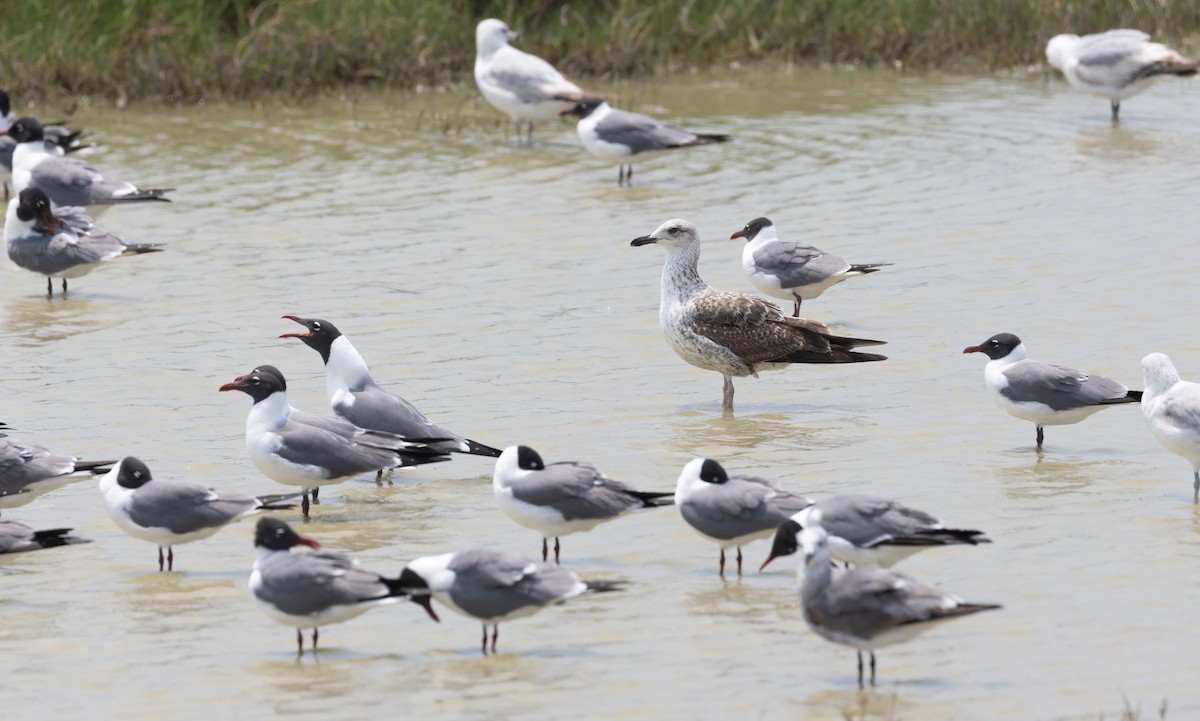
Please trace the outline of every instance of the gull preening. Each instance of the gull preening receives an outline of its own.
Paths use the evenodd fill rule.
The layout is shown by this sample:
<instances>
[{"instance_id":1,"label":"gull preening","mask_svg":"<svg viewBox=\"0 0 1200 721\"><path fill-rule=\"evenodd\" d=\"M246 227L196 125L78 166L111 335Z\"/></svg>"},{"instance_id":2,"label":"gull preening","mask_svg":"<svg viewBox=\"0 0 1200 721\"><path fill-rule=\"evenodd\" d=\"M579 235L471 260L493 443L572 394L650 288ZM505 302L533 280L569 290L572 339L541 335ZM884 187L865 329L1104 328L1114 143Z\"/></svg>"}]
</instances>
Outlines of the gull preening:
<instances>
[{"instance_id":1,"label":"gull preening","mask_svg":"<svg viewBox=\"0 0 1200 721\"><path fill-rule=\"evenodd\" d=\"M511 117L515 125L518 144L521 139L521 124L524 120L528 124L527 141L531 145L534 122L554 121L561 111L568 109L583 96L583 91L543 59L510 46L509 42L518 36L502 20L486 19L477 24L476 43L477 53L474 66L474 76L480 92L490 104Z\"/></svg>"},{"instance_id":2,"label":"gull preening","mask_svg":"<svg viewBox=\"0 0 1200 721\"><path fill-rule=\"evenodd\" d=\"M428 601L429 595L459 614L481 621L483 626L482 652L488 655L488 627L492 626L491 653L496 653L499 623L530 616L550 606L562 604L583 594L619 590L625 585L618 581L584 581L577 575L553 564L535 561L514 553L483 549L473 549L453 553L417 558L408 564L399 577L400 586L418 602L422 602L433 621L439 620Z\"/></svg>"},{"instance_id":3,"label":"gull preening","mask_svg":"<svg viewBox=\"0 0 1200 721\"><path fill-rule=\"evenodd\" d=\"M907 641L934 626L937 622L1000 608L997 604L969 603L900 573L875 566L861 566L846 570L832 568L827 532L817 524L800 531L796 542L804 552L804 559L800 571L800 595L803 617L809 628L828 641L857 648L858 658L858 684L863 687L863 650L870 653L870 683L875 685L876 669L875 649Z\"/></svg>"},{"instance_id":4,"label":"gull preening","mask_svg":"<svg viewBox=\"0 0 1200 721\"><path fill-rule=\"evenodd\" d=\"M53 295L53 278L60 278L63 294L68 291L68 279L86 275L103 263L125 255L134 255L162 251L157 244L130 244L98 227L82 208L65 206L53 210L48 196L39 188L26 188L8 202L4 232L7 255L18 266L47 277L47 295Z\"/></svg>"},{"instance_id":5,"label":"gull preening","mask_svg":"<svg viewBox=\"0 0 1200 721\"><path fill-rule=\"evenodd\" d=\"M1200 384L1181 380L1175 367L1166 354L1152 353L1143 358L1144 389L1141 401L1141 407L1148 426L1155 437L1165 449L1186 459L1192 466L1194 478L1194 503L1200 503Z\"/></svg>"},{"instance_id":6,"label":"gull preening","mask_svg":"<svg viewBox=\"0 0 1200 721\"><path fill-rule=\"evenodd\" d=\"M1010 415L1036 424L1036 448L1041 451L1044 439L1044 426L1074 424L1112 405L1136 403L1142 399L1142 392L1131 390L1119 382L1102 376L1086 374L1072 368L1027 359L1025 347L1020 338L1010 333L999 333L977 346L964 347L963 353L983 353L990 358L984 369L986 387L995 403Z\"/></svg>"},{"instance_id":7,"label":"gull preening","mask_svg":"<svg viewBox=\"0 0 1200 721\"><path fill-rule=\"evenodd\" d=\"M677 219L664 222L653 234L633 239L631 246L659 244L668 250L661 277L660 324L670 346L683 360L702 369L715 371L723 375L723 409L732 410L734 392L733 377L758 376L759 371L780 369L794 363L838 364L887 360L885 356L854 351L859 346L881 345L885 342L832 335L827 326L817 321L785 316L775 304L751 295L714 289L703 281L698 272L701 241L696 227L689 221Z\"/></svg>"},{"instance_id":8,"label":"gull preening","mask_svg":"<svg viewBox=\"0 0 1200 721\"><path fill-rule=\"evenodd\" d=\"M168 550L165 558L167 571L173 571L173 546L209 538L230 523L265 510L282 510L294 507L300 493L268 495L255 497L238 494L224 494L202 484L190 481L154 479L147 465L136 457L125 458L100 480L99 485L107 512L118 528L131 536L158 545L158 571L164 571L164 547Z\"/></svg>"},{"instance_id":9,"label":"gull preening","mask_svg":"<svg viewBox=\"0 0 1200 721\"><path fill-rule=\"evenodd\" d=\"M7 554L47 549L67 545L89 544L90 540L70 535L72 528L64 528L37 530L21 522L10 520L0 520L0 554Z\"/></svg>"},{"instance_id":10,"label":"gull preening","mask_svg":"<svg viewBox=\"0 0 1200 721\"><path fill-rule=\"evenodd\" d=\"M1153 41L1147 33L1131 29L1117 29L1091 35L1059 34L1047 43L1046 56L1049 64L1062 72L1071 86L1110 99L1112 123L1117 123L1121 101L1144 91L1160 78L1170 75L1187 77L1196 75L1200 68L1200 61L1183 57L1176 51Z\"/></svg>"},{"instance_id":11,"label":"gull preening","mask_svg":"<svg viewBox=\"0 0 1200 721\"><path fill-rule=\"evenodd\" d=\"M645 492L636 490L608 478L593 465L581 462L563 461L547 465L534 449L523 445L507 447L496 461L493 479L493 493L502 512L515 522L543 535L542 560L548 559L548 538L554 537L554 562L560 562L560 537L589 530L638 509L672 505L674 493Z\"/></svg>"},{"instance_id":12,"label":"gull preening","mask_svg":"<svg viewBox=\"0 0 1200 721\"><path fill-rule=\"evenodd\" d=\"M743 267L754 285L759 291L780 299L794 301L794 317L799 316L802 301L815 299L831 287L847 279L875 272L891 263L851 264L842 257L828 253L808 244L780 240L773 222L763 216L751 221L730 236L730 240L743 238L747 241L742 252Z\"/></svg>"},{"instance_id":13,"label":"gull preening","mask_svg":"<svg viewBox=\"0 0 1200 721\"><path fill-rule=\"evenodd\" d=\"M647 157L665 151L729 141L727 134L700 134L661 122L649 116L611 108L603 98L586 97L560 114L578 116L577 133L585 149L597 158L619 164L618 185L632 183L632 156Z\"/></svg>"}]
</instances>

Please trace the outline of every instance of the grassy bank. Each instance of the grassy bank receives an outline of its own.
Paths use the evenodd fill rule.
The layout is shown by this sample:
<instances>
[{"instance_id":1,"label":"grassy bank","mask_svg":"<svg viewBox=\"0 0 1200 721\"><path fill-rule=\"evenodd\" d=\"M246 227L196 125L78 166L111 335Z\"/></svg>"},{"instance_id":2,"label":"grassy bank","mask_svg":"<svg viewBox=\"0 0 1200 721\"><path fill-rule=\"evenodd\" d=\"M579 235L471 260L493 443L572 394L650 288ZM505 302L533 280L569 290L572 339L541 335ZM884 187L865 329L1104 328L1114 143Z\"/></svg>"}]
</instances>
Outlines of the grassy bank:
<instances>
[{"instance_id":1,"label":"grassy bank","mask_svg":"<svg viewBox=\"0 0 1200 721\"><path fill-rule=\"evenodd\" d=\"M559 2L555 0L53 0L18 1L0 2L0 79L21 98L82 94L155 100L253 96L273 91L297 94L352 83L382 83L399 87L469 79L474 53L474 24L484 17L501 17L522 34L518 46L550 58L571 77L628 76L736 61L904 63L907 67L1001 68L1040 62L1046 38L1066 30L1089 32L1114 27L1137 27L1174 43L1200 30L1200 3L1189 0L693 0Z\"/></svg>"}]
</instances>

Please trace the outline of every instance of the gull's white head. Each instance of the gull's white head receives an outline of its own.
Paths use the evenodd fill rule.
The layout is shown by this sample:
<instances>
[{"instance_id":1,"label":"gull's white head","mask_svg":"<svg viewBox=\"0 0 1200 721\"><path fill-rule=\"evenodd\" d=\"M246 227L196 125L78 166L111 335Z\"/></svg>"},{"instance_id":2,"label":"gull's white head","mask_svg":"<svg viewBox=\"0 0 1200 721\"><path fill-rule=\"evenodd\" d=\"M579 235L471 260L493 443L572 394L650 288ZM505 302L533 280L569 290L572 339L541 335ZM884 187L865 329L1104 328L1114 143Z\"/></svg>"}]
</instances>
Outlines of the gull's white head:
<instances>
[{"instance_id":1,"label":"gull's white head","mask_svg":"<svg viewBox=\"0 0 1200 721\"><path fill-rule=\"evenodd\" d=\"M818 565L829 566L829 554L827 533L820 525L810 525L802 530L797 536L798 543L803 554L804 568L812 568Z\"/></svg>"},{"instance_id":2,"label":"gull's white head","mask_svg":"<svg viewBox=\"0 0 1200 721\"><path fill-rule=\"evenodd\" d=\"M517 33L513 32L503 21L496 19L487 19L480 22L477 26L476 33L477 55L483 57L488 57L517 37Z\"/></svg>"},{"instance_id":3,"label":"gull's white head","mask_svg":"<svg viewBox=\"0 0 1200 721\"><path fill-rule=\"evenodd\" d=\"M631 240L631 245L635 247L653 243L665 245L672 249L678 249L698 245L700 240L696 226L686 220L676 219L663 223L654 233Z\"/></svg>"},{"instance_id":4,"label":"gull's white head","mask_svg":"<svg viewBox=\"0 0 1200 721\"><path fill-rule=\"evenodd\" d=\"M1063 72L1066 61L1066 57L1073 50L1081 38L1077 35L1073 34L1061 34L1052 38L1048 43L1046 49L1046 55L1048 63L1053 67Z\"/></svg>"},{"instance_id":5,"label":"gull's white head","mask_svg":"<svg viewBox=\"0 0 1200 721\"><path fill-rule=\"evenodd\" d=\"M1152 353L1143 358L1142 365L1144 380L1144 393L1151 396L1165 392L1181 380L1170 358L1163 353Z\"/></svg>"}]
</instances>

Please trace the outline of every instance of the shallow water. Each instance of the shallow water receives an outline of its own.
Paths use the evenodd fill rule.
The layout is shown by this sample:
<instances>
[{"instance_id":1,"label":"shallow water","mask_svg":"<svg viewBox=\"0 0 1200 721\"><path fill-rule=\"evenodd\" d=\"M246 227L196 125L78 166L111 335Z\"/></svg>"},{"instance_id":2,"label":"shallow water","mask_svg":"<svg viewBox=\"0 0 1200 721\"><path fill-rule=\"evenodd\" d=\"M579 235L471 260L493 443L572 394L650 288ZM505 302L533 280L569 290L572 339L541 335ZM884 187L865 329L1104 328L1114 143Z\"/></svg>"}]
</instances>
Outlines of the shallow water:
<instances>
[{"instance_id":1,"label":"shallow water","mask_svg":"<svg viewBox=\"0 0 1200 721\"><path fill-rule=\"evenodd\" d=\"M0 638L7 709L63 718L405 717L548 718L1075 719L1117 714L1124 696L1150 716L1167 697L1172 719L1200 710L1188 613L1199 604L1200 519L1186 462L1159 449L1134 406L1110 409L1077 426L1048 428L1045 455L1033 452L1034 429L991 406L982 387L983 358L959 352L1000 330L1021 334L1033 356L1140 384L1140 357L1155 350L1170 354L1185 377L1200 378L1200 344L1195 337L1195 169L1200 166L1200 88L1168 82L1124 104L1122 126L1110 127L1107 103L1038 76L977 78L818 70L675 78L614 88L636 108L736 140L637 164L634 188L617 188L616 170L583 153L569 125L539 129L534 149L514 148L504 122L470 93L380 95L365 91L298 104L83 110L75 118L104 144L91 160L140 183L177 185L174 204L108 210L99 223L131 242L165 242L166 253L124 259L73 283L68 298L45 298L43 279L13 268L0 275L0 356L6 369L4 414L18 437L89 458L139 455L159 477L185 477L234 491L284 491L249 465L241 436L249 399L216 388L257 364L274 363L287 374L294 406L325 410L323 370L316 353L278 334L297 330L282 313L328 318L352 338L379 380L445 425L490 445L531 444L548 460L582 459L642 488L670 490L685 461L704 454L811 495L858 491L897 497L961 527L986 529L994 545L921 554L901 568L972 600L1003 603L1004 610L957 622L879 654L879 687L859 696L852 650L816 638L800 620L791 562L723 584L716 574L717 548L693 534L672 509L635 515L563 542L566 565L588 577L628 579L627 592L584 599L502 628L499 657L479 658L477 624L447 612L438 625L409 603L323 629L321 654L296 662L293 631L263 617L247 595L252 522L176 550L177 573L157 574L154 547L121 534L107 517L93 482L78 483L4 515L44 527L71 525L95 544L3 559ZM628 244L673 216L694 220L707 240L700 270L714 286L750 291L731 232L759 214L772 217L784 238L801 238L856 261L896 264L806 304L806 313L850 334L887 340L888 363L802 368L737 381L736 417L720 416L720 376L684 365L665 345L656 322L662 249ZM488 459L464 457L397 475L389 488L366 478L327 488L304 532L389 574L414 557L478 544L535 554L540 539L501 516L492 502ZM760 541L745 551L755 569L768 549Z\"/></svg>"}]
</instances>

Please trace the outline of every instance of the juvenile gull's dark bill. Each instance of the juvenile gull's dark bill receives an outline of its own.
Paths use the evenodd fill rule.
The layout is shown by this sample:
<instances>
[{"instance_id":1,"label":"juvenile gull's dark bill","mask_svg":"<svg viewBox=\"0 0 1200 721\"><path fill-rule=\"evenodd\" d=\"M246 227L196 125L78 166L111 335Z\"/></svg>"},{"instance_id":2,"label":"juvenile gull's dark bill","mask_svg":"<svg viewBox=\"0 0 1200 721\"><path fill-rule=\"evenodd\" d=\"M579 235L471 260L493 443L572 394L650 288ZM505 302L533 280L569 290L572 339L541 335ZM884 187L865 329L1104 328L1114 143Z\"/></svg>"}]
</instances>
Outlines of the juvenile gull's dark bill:
<instances>
[{"instance_id":1,"label":"juvenile gull's dark bill","mask_svg":"<svg viewBox=\"0 0 1200 721\"><path fill-rule=\"evenodd\" d=\"M1143 358L1144 391L1141 400L1141 407L1148 426L1155 437L1164 448L1188 461L1193 468L1194 484L1194 503L1200 503L1200 384L1182 380L1174 365L1166 355L1159 353L1151 353Z\"/></svg>"}]
</instances>

